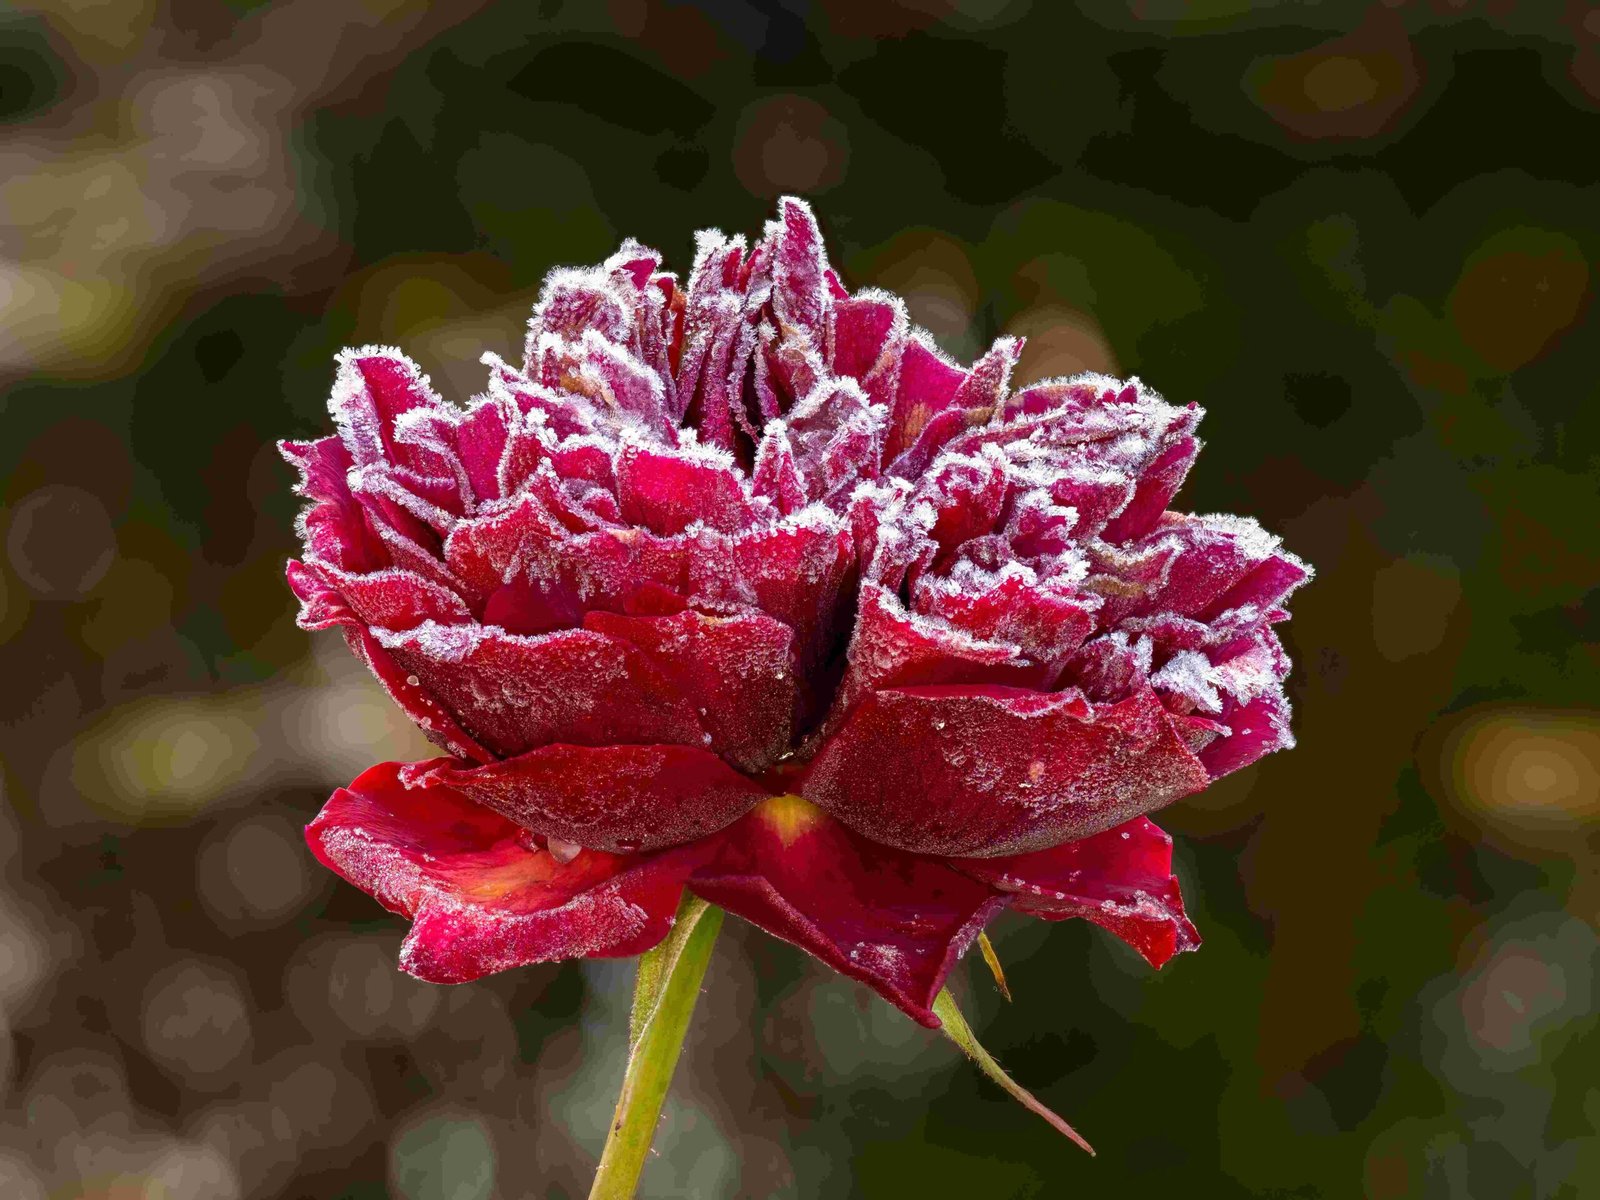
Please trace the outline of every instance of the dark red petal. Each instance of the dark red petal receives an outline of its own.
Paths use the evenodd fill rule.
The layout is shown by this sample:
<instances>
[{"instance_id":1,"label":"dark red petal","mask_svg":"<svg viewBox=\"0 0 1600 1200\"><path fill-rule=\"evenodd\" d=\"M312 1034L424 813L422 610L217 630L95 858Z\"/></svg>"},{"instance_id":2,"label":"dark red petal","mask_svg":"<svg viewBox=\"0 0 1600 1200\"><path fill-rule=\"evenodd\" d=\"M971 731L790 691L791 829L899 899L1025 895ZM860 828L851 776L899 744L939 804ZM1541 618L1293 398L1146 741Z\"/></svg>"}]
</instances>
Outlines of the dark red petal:
<instances>
[{"instance_id":1,"label":"dark red petal","mask_svg":"<svg viewBox=\"0 0 1600 1200\"><path fill-rule=\"evenodd\" d=\"M948 408L968 374L936 349L925 336L914 336L907 343L900 359L900 370L883 457L885 463L892 462L918 442L920 436L933 418ZM959 427L966 428L964 420ZM912 475L921 473L919 468Z\"/></svg>"},{"instance_id":2,"label":"dark red petal","mask_svg":"<svg viewBox=\"0 0 1600 1200\"><path fill-rule=\"evenodd\" d=\"M482 398L459 420L456 430L457 450L478 503L486 503L501 497L499 469L510 432L521 419L511 400L503 395Z\"/></svg>"},{"instance_id":3,"label":"dark red petal","mask_svg":"<svg viewBox=\"0 0 1600 1200\"><path fill-rule=\"evenodd\" d=\"M939 1026L931 1007L948 973L993 914L1006 903L1004 896L937 861L905 854L858 837L816 807L793 795L771 798L722 835L715 859L697 870L690 880L691 891L806 951L843 974L867 984L920 1023Z\"/></svg>"},{"instance_id":4,"label":"dark red petal","mask_svg":"<svg viewBox=\"0 0 1600 1200\"><path fill-rule=\"evenodd\" d=\"M590 329L583 333L576 378L568 381L574 389L590 397L606 424L618 427L638 428L657 438L672 438L676 419L667 411L667 397L662 379L629 351L614 344L598 331Z\"/></svg>"},{"instance_id":5,"label":"dark red petal","mask_svg":"<svg viewBox=\"0 0 1600 1200\"><path fill-rule=\"evenodd\" d=\"M1095 627L1094 608L1075 590L1036 584L1019 574L1003 574L991 584L919 590L918 609L942 619L974 637L1016 645L1028 659L1042 667L1037 686L1053 686L1057 675Z\"/></svg>"},{"instance_id":6,"label":"dark red petal","mask_svg":"<svg viewBox=\"0 0 1600 1200\"><path fill-rule=\"evenodd\" d=\"M1199 450L1199 441L1192 437L1183 437L1165 449L1149 464L1143 468L1133 494L1126 507L1106 525L1101 535L1108 541L1117 542L1142 535L1152 529L1186 478Z\"/></svg>"},{"instance_id":7,"label":"dark red petal","mask_svg":"<svg viewBox=\"0 0 1600 1200\"><path fill-rule=\"evenodd\" d=\"M1278 598L1307 575L1291 578L1295 564L1280 550L1278 540L1248 518L1194 515L1166 512L1149 534L1120 548L1107 547L1102 578L1113 581L1106 595L1105 621L1113 621L1134 613L1172 613L1188 617L1206 611L1238 589L1238 595L1247 598L1258 585L1267 597L1276 591ZM1255 574L1274 558L1283 559L1291 571L1279 576L1275 569L1261 575Z\"/></svg>"},{"instance_id":8,"label":"dark red petal","mask_svg":"<svg viewBox=\"0 0 1600 1200\"><path fill-rule=\"evenodd\" d=\"M446 759L405 777L408 783L425 788L451 787L535 833L614 853L650 850L691 841L731 824L770 793L708 751L692 747L668 745L619 745L591 747L557 744L494 763L467 768Z\"/></svg>"},{"instance_id":9,"label":"dark red petal","mask_svg":"<svg viewBox=\"0 0 1600 1200\"><path fill-rule=\"evenodd\" d=\"M833 631L840 595L854 566L854 550L848 526L813 508L814 520L802 515L785 523L747 531L720 544L712 542L696 547L690 560L687 599L750 605L795 630L797 648L809 670L816 656L824 652Z\"/></svg>"},{"instance_id":10,"label":"dark red petal","mask_svg":"<svg viewBox=\"0 0 1600 1200\"><path fill-rule=\"evenodd\" d=\"M710 737L708 747L743 771L758 775L788 751L798 700L798 670L791 628L759 613L712 617L695 611L682 611L669 615L624 615L592 611L584 619L584 627L630 643L643 651L696 710Z\"/></svg>"},{"instance_id":11,"label":"dark red petal","mask_svg":"<svg viewBox=\"0 0 1600 1200\"><path fill-rule=\"evenodd\" d=\"M377 632L377 637L397 664L439 700L458 721L500 756L512 756L555 741L586 745L674 743L702 746L705 732L692 706L637 647L592 631L568 630L532 637L509 634L494 627L444 626L429 622L402 633Z\"/></svg>"},{"instance_id":12,"label":"dark red petal","mask_svg":"<svg viewBox=\"0 0 1600 1200\"><path fill-rule=\"evenodd\" d=\"M460 597L448 589L409 571L390 569L358 574L342 571L331 565L308 558L304 564L291 562L289 572L291 587L299 596L309 586L304 577L309 573L337 592L350 609L364 624L393 630L407 630L429 619L444 624L466 623L472 619L470 611ZM301 622L303 628L313 629L344 622L330 619L310 620L303 616Z\"/></svg>"},{"instance_id":13,"label":"dark red petal","mask_svg":"<svg viewBox=\"0 0 1600 1200\"><path fill-rule=\"evenodd\" d=\"M1229 736L1217 738L1200 751L1198 757L1214 780L1253 763L1268 754L1295 745L1289 726L1290 709L1281 691L1275 687L1240 705L1227 701L1218 720L1232 731Z\"/></svg>"},{"instance_id":14,"label":"dark red petal","mask_svg":"<svg viewBox=\"0 0 1600 1200\"><path fill-rule=\"evenodd\" d=\"M801 792L867 837L915 853L988 857L1044 848L1091 835L1204 788L1211 778L1174 728L1158 698L1147 688L1119 703L1095 708L1077 692L1043 693L995 687L919 687L880 691L865 699L817 753Z\"/></svg>"},{"instance_id":15,"label":"dark red petal","mask_svg":"<svg viewBox=\"0 0 1600 1200\"><path fill-rule=\"evenodd\" d=\"M1001 683L1010 685L1026 682L1027 665L1018 660L1014 646L970 633L942 621L922 618L907 613L896 596L874 583L861 584L858 615L849 650L849 662L833 712L840 719L867 693L881 688L912 685Z\"/></svg>"},{"instance_id":16,"label":"dark red petal","mask_svg":"<svg viewBox=\"0 0 1600 1200\"><path fill-rule=\"evenodd\" d=\"M527 493L489 505L480 515L457 524L444 543L444 557L450 571L470 589L471 597L481 602L517 577L534 573L542 576L548 574L548 560L569 531L538 497Z\"/></svg>"},{"instance_id":17,"label":"dark red petal","mask_svg":"<svg viewBox=\"0 0 1600 1200\"><path fill-rule=\"evenodd\" d=\"M834 304L831 365L836 374L864 380L883 364L886 357L900 352L898 343L904 336L908 323L904 302L887 293L868 290Z\"/></svg>"},{"instance_id":18,"label":"dark red petal","mask_svg":"<svg viewBox=\"0 0 1600 1200\"><path fill-rule=\"evenodd\" d=\"M952 400L952 407L971 409L994 409L1003 399L1011 373L1022 352L1024 339L1016 337L1001 337L996 340L988 351L974 363Z\"/></svg>"},{"instance_id":19,"label":"dark red petal","mask_svg":"<svg viewBox=\"0 0 1600 1200\"><path fill-rule=\"evenodd\" d=\"M434 451L396 439L395 425L402 414L417 409L447 410L415 363L396 349L370 346L342 352L338 357L339 368L329 406L340 430L340 435L357 466L386 461L431 476L451 476L450 464Z\"/></svg>"},{"instance_id":20,"label":"dark red petal","mask_svg":"<svg viewBox=\"0 0 1600 1200\"><path fill-rule=\"evenodd\" d=\"M842 488L846 492L862 480L876 478L881 460L883 413L872 405L859 384L848 377L820 381L787 415L787 430L799 470L811 499L825 499Z\"/></svg>"},{"instance_id":21,"label":"dark red petal","mask_svg":"<svg viewBox=\"0 0 1600 1200\"><path fill-rule=\"evenodd\" d=\"M372 571L389 565L390 559L381 540L368 525L364 511L349 490L347 476L353 460L339 438L329 436L309 443L279 442L282 456L302 473L296 490L312 502L301 519L301 531L309 554L349 571Z\"/></svg>"},{"instance_id":22,"label":"dark red petal","mask_svg":"<svg viewBox=\"0 0 1600 1200\"><path fill-rule=\"evenodd\" d=\"M821 339L829 298L823 282L825 263L821 233L810 209L803 200L785 196L780 202L779 225L769 233L768 243L772 250L772 309L782 323L803 331L815 339Z\"/></svg>"},{"instance_id":23,"label":"dark red petal","mask_svg":"<svg viewBox=\"0 0 1600 1200\"><path fill-rule=\"evenodd\" d=\"M531 359L542 336L554 335L576 341L588 330L595 330L610 341L621 341L627 338L637 296L611 273L600 267L556 270L547 278L529 324L527 352Z\"/></svg>"},{"instance_id":24,"label":"dark red petal","mask_svg":"<svg viewBox=\"0 0 1600 1200\"><path fill-rule=\"evenodd\" d=\"M1172 838L1144 816L1095 835L1035 853L995 858L951 859L952 866L1007 893L1016 910L1052 921L1078 917L1092 921L1123 939L1157 968L1177 953L1197 948L1201 939L1183 909L1180 887L1171 870Z\"/></svg>"},{"instance_id":25,"label":"dark red petal","mask_svg":"<svg viewBox=\"0 0 1600 1200\"><path fill-rule=\"evenodd\" d=\"M1214 620L1231 610L1245 609L1264 618L1290 593L1310 577L1310 570L1298 560L1284 553L1275 553L1257 566L1226 591L1217 596L1201 614L1205 620Z\"/></svg>"},{"instance_id":26,"label":"dark red petal","mask_svg":"<svg viewBox=\"0 0 1600 1200\"><path fill-rule=\"evenodd\" d=\"M428 739L451 753L474 761L491 762L495 756L461 725L419 677L394 660L369 629L357 621L344 622L343 634L352 652L372 671L389 695L420 728Z\"/></svg>"},{"instance_id":27,"label":"dark red petal","mask_svg":"<svg viewBox=\"0 0 1600 1200\"><path fill-rule=\"evenodd\" d=\"M806 486L799 469L786 427L780 423L769 428L759 444L752 474L752 489L755 495L769 499L781 514L788 515L804 507L807 502Z\"/></svg>"},{"instance_id":28,"label":"dark red petal","mask_svg":"<svg viewBox=\"0 0 1600 1200\"><path fill-rule=\"evenodd\" d=\"M308 845L324 864L413 923L401 950L401 967L430 982L462 982L523 964L579 957L636 955L652 947L668 933L694 854L682 852L622 857L586 850L562 865L519 827L446 787L410 790L399 781L400 764L384 763L369 769L345 789L337 790L307 830Z\"/></svg>"},{"instance_id":29,"label":"dark red petal","mask_svg":"<svg viewBox=\"0 0 1600 1200\"><path fill-rule=\"evenodd\" d=\"M942 460L934 469L917 481L913 503L927 503L937 516L929 535L940 546L940 557L934 569L942 570L962 543L993 530L1004 507L1009 489L1005 462L993 458L950 457Z\"/></svg>"},{"instance_id":30,"label":"dark red petal","mask_svg":"<svg viewBox=\"0 0 1600 1200\"><path fill-rule=\"evenodd\" d=\"M661 536L675 536L697 521L720 531L736 531L749 525L753 516L751 499L742 486L741 475L731 458L717 461L703 451L693 454L629 446L617 458L617 493L622 516L629 524L644 527Z\"/></svg>"}]
</instances>

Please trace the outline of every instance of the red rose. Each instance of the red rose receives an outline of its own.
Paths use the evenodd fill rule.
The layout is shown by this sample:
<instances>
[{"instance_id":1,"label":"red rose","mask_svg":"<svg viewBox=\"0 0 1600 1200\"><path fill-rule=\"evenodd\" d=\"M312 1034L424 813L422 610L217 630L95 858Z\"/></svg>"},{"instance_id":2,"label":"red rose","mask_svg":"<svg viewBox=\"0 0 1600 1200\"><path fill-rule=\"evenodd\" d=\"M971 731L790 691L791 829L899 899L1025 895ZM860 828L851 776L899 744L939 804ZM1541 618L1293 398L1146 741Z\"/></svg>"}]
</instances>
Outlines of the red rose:
<instances>
[{"instance_id":1,"label":"red rose","mask_svg":"<svg viewBox=\"0 0 1600 1200\"><path fill-rule=\"evenodd\" d=\"M687 287L631 241L599 268L551 273L518 369L487 355L489 389L463 410L439 400L410 360L381 347L343 353L331 405L340 435L283 449L303 473L305 556L288 568L306 629L340 625L351 646L448 757L375 767L334 795L308 831L313 850L334 870L413 920L402 965L427 980L460 981L525 962L643 952L666 935L684 887L804 948L928 1024L944 977L989 918L1006 905L1050 919L1083 915L1126 939L1155 964L1198 943L1170 871L1170 840L1143 815L1290 742L1281 683L1288 664L1270 627L1307 570L1250 521L1166 511L1196 454L1197 407L1174 408L1141 386L1092 375L1009 388L1020 342L1004 338L970 369L947 361L887 293L843 290L805 204L788 199L758 246L704 232Z\"/></svg>"}]
</instances>

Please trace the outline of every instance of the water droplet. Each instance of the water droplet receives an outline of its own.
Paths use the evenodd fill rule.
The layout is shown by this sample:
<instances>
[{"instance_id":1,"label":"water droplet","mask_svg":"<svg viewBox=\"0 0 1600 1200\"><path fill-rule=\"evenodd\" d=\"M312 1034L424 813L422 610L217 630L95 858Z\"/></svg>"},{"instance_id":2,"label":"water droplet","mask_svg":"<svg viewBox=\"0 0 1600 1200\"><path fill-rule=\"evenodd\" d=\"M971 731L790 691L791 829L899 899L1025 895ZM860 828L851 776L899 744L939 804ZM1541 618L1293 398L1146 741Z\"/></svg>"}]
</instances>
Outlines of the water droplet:
<instances>
[{"instance_id":1,"label":"water droplet","mask_svg":"<svg viewBox=\"0 0 1600 1200\"><path fill-rule=\"evenodd\" d=\"M1128 831L1124 831L1120 834L1121 840L1130 840L1131 835Z\"/></svg>"},{"instance_id":2,"label":"water droplet","mask_svg":"<svg viewBox=\"0 0 1600 1200\"><path fill-rule=\"evenodd\" d=\"M414 674L407 675L405 682L410 686L415 687L420 686L420 680L418 676Z\"/></svg>"},{"instance_id":3,"label":"water droplet","mask_svg":"<svg viewBox=\"0 0 1600 1200\"><path fill-rule=\"evenodd\" d=\"M547 837L547 848L554 859L559 863L566 864L575 859L582 849L578 844L554 837Z\"/></svg>"}]
</instances>

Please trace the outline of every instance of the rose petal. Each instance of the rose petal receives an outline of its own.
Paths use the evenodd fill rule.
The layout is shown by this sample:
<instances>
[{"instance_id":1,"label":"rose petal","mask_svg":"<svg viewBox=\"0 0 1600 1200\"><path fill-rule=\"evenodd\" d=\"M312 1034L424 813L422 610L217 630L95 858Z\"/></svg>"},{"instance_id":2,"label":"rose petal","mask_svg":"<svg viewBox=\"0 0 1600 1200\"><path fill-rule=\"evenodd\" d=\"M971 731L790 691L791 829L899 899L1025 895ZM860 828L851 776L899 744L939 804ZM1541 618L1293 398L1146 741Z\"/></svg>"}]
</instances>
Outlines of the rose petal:
<instances>
[{"instance_id":1,"label":"rose petal","mask_svg":"<svg viewBox=\"0 0 1600 1200\"><path fill-rule=\"evenodd\" d=\"M357 466L386 461L428 476L451 476L450 464L434 451L396 439L395 423L402 414L419 408L449 412L417 365L399 350L390 347L368 346L344 351L337 356L338 370L329 405L345 444Z\"/></svg>"},{"instance_id":2,"label":"rose petal","mask_svg":"<svg viewBox=\"0 0 1600 1200\"><path fill-rule=\"evenodd\" d=\"M306 831L310 848L325 865L413 922L401 949L401 967L430 982L463 982L518 965L578 957L636 955L658 943L670 929L685 877L697 860L684 852L621 857L588 850L561 864L519 827L446 787L409 791L399 780L400 764L384 762L335 793Z\"/></svg>"},{"instance_id":3,"label":"rose petal","mask_svg":"<svg viewBox=\"0 0 1600 1200\"><path fill-rule=\"evenodd\" d=\"M1016 646L970 633L938 618L908 613L893 594L873 583L861 584L857 622L850 645L848 666L832 714L840 720L868 693L882 688L937 684L1025 684L1027 666L1018 659Z\"/></svg>"},{"instance_id":4,"label":"rose petal","mask_svg":"<svg viewBox=\"0 0 1600 1200\"><path fill-rule=\"evenodd\" d=\"M949 622L953 626L977 638L1015 645L1031 661L1042 667L1038 680L1027 681L1034 686L1051 687L1063 667L1095 628L1095 611L1090 599L1072 589L1034 583L1018 572L982 579L976 576L955 586L919 588L918 609Z\"/></svg>"},{"instance_id":5,"label":"rose petal","mask_svg":"<svg viewBox=\"0 0 1600 1200\"><path fill-rule=\"evenodd\" d=\"M1205 787L1210 777L1172 726L1166 711L1148 687L1121 703L1095 708L1077 692L1047 693L992 687L917 687L880 691L865 699L816 754L801 792L867 837L914 853L990 856L1045 848L1101 831Z\"/></svg>"},{"instance_id":6,"label":"rose petal","mask_svg":"<svg viewBox=\"0 0 1600 1200\"><path fill-rule=\"evenodd\" d=\"M418 726L430 741L451 753L478 762L492 761L495 755L462 726L434 693L414 674L395 660L369 629L357 623L347 623L342 631L348 645L357 658L369 668L389 695Z\"/></svg>"},{"instance_id":7,"label":"rose petal","mask_svg":"<svg viewBox=\"0 0 1600 1200\"><path fill-rule=\"evenodd\" d=\"M822 280L826 264L820 230L808 204L794 197L784 197L780 202L780 218L775 227L769 227L767 240L772 252L772 307L779 321L802 331L818 340L823 330L830 298Z\"/></svg>"},{"instance_id":8,"label":"rose petal","mask_svg":"<svg viewBox=\"0 0 1600 1200\"><path fill-rule=\"evenodd\" d=\"M650 850L691 841L731 824L770 793L710 752L693 747L666 745L620 745L591 747L557 744L483 766L463 767L447 759L405 778L409 784L429 788L445 784L535 833L614 853Z\"/></svg>"},{"instance_id":9,"label":"rose petal","mask_svg":"<svg viewBox=\"0 0 1600 1200\"><path fill-rule=\"evenodd\" d=\"M1213 779L1229 774L1253 763L1268 754L1295 745L1289 724L1290 707L1280 690L1273 688L1242 704L1227 701L1217 720L1229 728L1230 736L1216 739L1199 752L1198 758Z\"/></svg>"},{"instance_id":10,"label":"rose petal","mask_svg":"<svg viewBox=\"0 0 1600 1200\"><path fill-rule=\"evenodd\" d=\"M871 289L864 289L853 296L835 302L830 364L835 373L863 381L885 364L885 359L897 355L909 326L904 302L888 293Z\"/></svg>"},{"instance_id":11,"label":"rose petal","mask_svg":"<svg viewBox=\"0 0 1600 1200\"><path fill-rule=\"evenodd\" d=\"M708 457L705 451L690 454L628 446L617 458L617 493L623 520L663 536L676 535L697 521L720 531L736 531L747 527L753 519L753 501L733 460Z\"/></svg>"},{"instance_id":12,"label":"rose petal","mask_svg":"<svg viewBox=\"0 0 1600 1200\"><path fill-rule=\"evenodd\" d=\"M891 463L914 446L930 421L949 407L958 390L967 377L967 373L934 346L926 334L914 331L900 358L900 371L883 456L884 462Z\"/></svg>"},{"instance_id":13,"label":"rose petal","mask_svg":"<svg viewBox=\"0 0 1600 1200\"><path fill-rule=\"evenodd\" d=\"M794 795L770 798L721 836L716 857L696 871L689 883L693 892L803 949L841 973L867 984L918 1022L937 1028L932 1005L950 970L1006 898L938 861L904 854L856 836L819 809Z\"/></svg>"},{"instance_id":14,"label":"rose petal","mask_svg":"<svg viewBox=\"0 0 1600 1200\"><path fill-rule=\"evenodd\" d=\"M343 571L330 564L309 558L303 563L290 562L289 569L290 586L299 595L309 587L304 575L313 575L340 595L351 611L363 624L394 630L405 630L429 620L445 624L465 623L472 619L466 604L453 591L411 572L394 568L359 574ZM302 628L315 629L346 622L338 619L309 620L302 616Z\"/></svg>"},{"instance_id":15,"label":"rose petal","mask_svg":"<svg viewBox=\"0 0 1600 1200\"><path fill-rule=\"evenodd\" d=\"M533 637L513 635L493 627L447 626L426 622L406 632L375 631L377 639L395 661L442 702L462 724L500 756L511 756L555 741L586 745L673 743L701 746L705 731L689 703L636 646L591 631L569 630Z\"/></svg>"},{"instance_id":16,"label":"rose petal","mask_svg":"<svg viewBox=\"0 0 1600 1200\"><path fill-rule=\"evenodd\" d=\"M769 499L783 515L788 515L804 507L808 499L804 480L801 476L787 429L781 422L772 422L767 428L759 444L752 474L752 490L755 495Z\"/></svg>"},{"instance_id":17,"label":"rose petal","mask_svg":"<svg viewBox=\"0 0 1600 1200\"><path fill-rule=\"evenodd\" d=\"M1157 968L1177 953L1197 948L1201 939L1183 909L1180 887L1171 870L1172 839L1149 819L1141 816L1120 826L1046 850L1011 857L951 859L952 866L1009 894L1015 910L1052 921L1078 917L1092 921L1124 940Z\"/></svg>"},{"instance_id":18,"label":"rose petal","mask_svg":"<svg viewBox=\"0 0 1600 1200\"><path fill-rule=\"evenodd\" d=\"M706 745L741 770L755 775L767 769L788 750L798 702L798 670L792 629L760 613L715 617L689 610L669 615L628 615L594 612L584 617L584 627L633 644L645 653L697 711L710 739Z\"/></svg>"},{"instance_id":19,"label":"rose petal","mask_svg":"<svg viewBox=\"0 0 1600 1200\"><path fill-rule=\"evenodd\" d=\"M1192 437L1184 437L1165 449L1151 462L1141 469L1133 494L1126 507L1106 525L1101 535L1108 541L1118 542L1143 535L1154 526L1184 481L1198 454L1199 441Z\"/></svg>"},{"instance_id":20,"label":"rose petal","mask_svg":"<svg viewBox=\"0 0 1600 1200\"><path fill-rule=\"evenodd\" d=\"M368 525L363 510L350 491L347 477L353 461L339 438L329 436L309 443L279 442L279 451L302 475L295 491L313 502L302 515L299 527L309 554L349 571L371 571L387 566L391 562L382 542Z\"/></svg>"}]
</instances>

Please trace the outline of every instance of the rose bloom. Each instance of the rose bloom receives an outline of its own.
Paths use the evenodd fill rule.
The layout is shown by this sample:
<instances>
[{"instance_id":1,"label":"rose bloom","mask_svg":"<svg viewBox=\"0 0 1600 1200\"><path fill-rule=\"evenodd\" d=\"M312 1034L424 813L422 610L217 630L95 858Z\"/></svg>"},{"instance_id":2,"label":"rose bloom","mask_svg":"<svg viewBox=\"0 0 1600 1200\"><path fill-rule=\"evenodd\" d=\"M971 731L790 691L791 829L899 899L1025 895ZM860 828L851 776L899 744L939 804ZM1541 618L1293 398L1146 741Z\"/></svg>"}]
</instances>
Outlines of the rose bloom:
<instances>
[{"instance_id":1,"label":"rose bloom","mask_svg":"<svg viewBox=\"0 0 1600 1200\"><path fill-rule=\"evenodd\" d=\"M464 408L444 402L398 350L370 347L342 353L330 405L339 436L282 447L302 474L304 555L288 567L305 629L335 627L446 756L415 764L379 764L334 794L307 834L322 862L412 922L400 963L419 978L453 983L533 961L640 954L667 935L685 887L867 984L925 1025L947 972L1003 907L1052 920L1083 916L1123 938L1155 965L1199 943L1171 872L1171 840L1144 816L1291 742L1282 682L1289 665L1271 626L1308 570L1249 519L1168 511L1197 451L1198 407L1173 407L1140 383L1090 375L1010 386L1021 341L1004 337L970 368L947 359L892 294L842 287L807 206L789 198L758 244L705 231L686 286L633 241L595 269L553 271L533 316L520 366L487 354L488 386Z\"/></svg>"}]
</instances>

